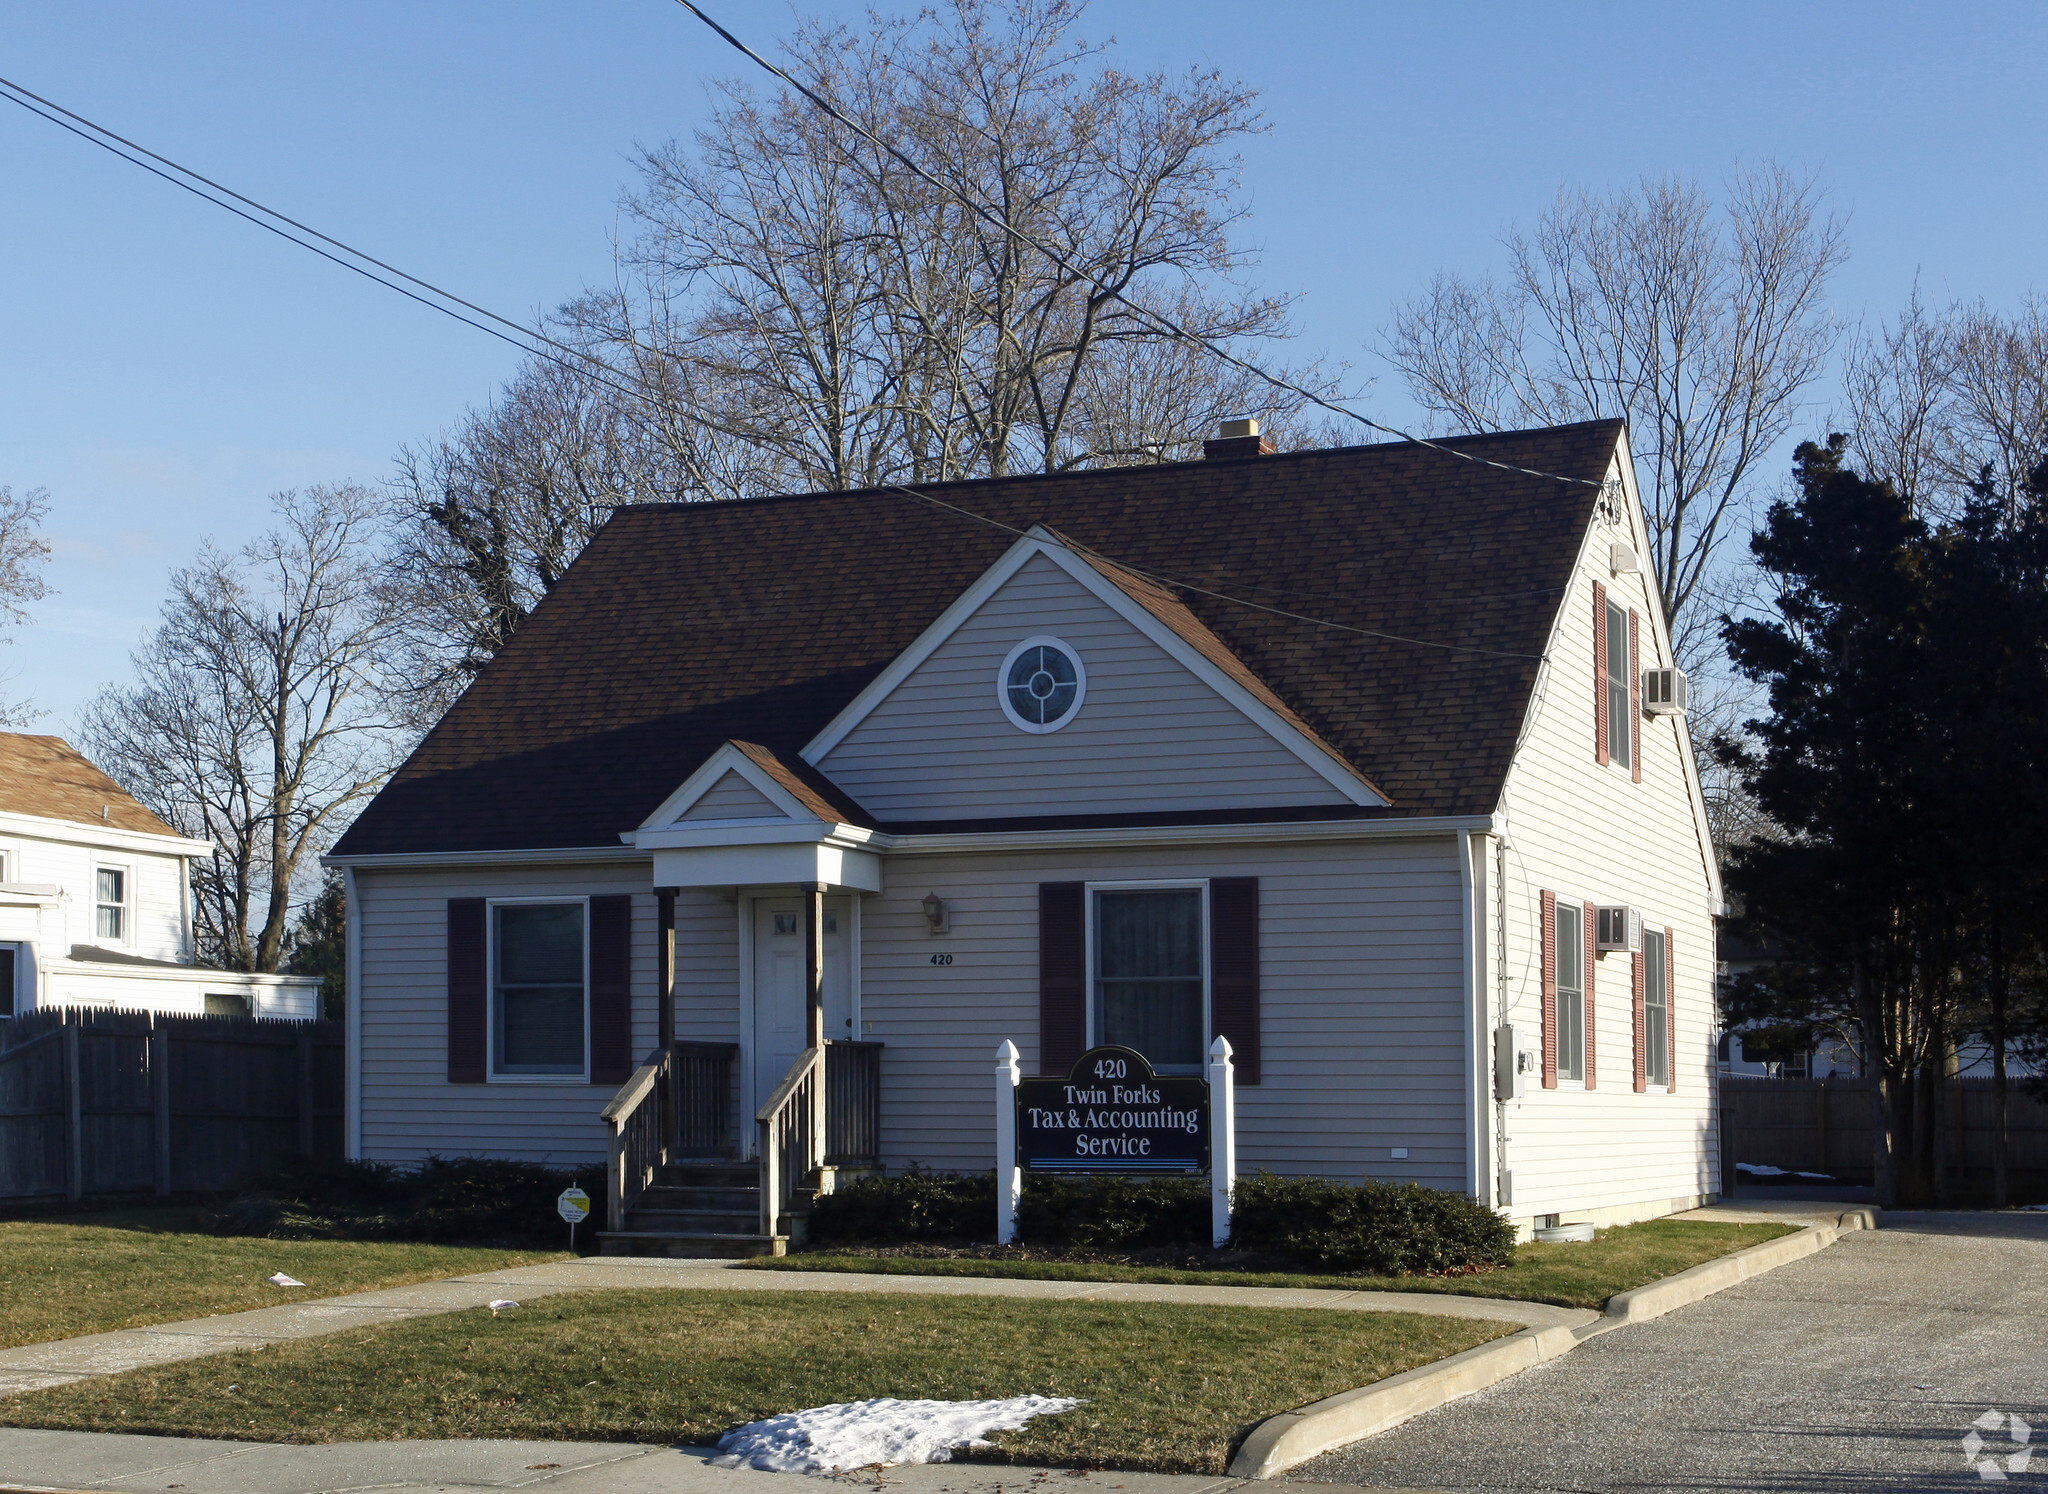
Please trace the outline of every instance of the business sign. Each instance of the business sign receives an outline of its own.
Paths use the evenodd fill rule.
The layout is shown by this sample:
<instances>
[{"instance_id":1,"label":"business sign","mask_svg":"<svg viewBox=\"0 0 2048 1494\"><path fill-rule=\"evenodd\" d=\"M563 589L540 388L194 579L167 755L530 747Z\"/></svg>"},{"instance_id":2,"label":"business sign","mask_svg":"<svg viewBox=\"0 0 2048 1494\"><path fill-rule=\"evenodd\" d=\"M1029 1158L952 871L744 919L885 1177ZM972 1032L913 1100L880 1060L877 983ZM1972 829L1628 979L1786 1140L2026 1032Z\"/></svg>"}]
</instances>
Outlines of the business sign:
<instances>
[{"instance_id":1,"label":"business sign","mask_svg":"<svg viewBox=\"0 0 2048 1494\"><path fill-rule=\"evenodd\" d=\"M1016 1088L1018 1166L1043 1173L1199 1173L1208 1168L1210 1131L1209 1085L1200 1076L1157 1076L1144 1056L1125 1047L1107 1046L1085 1052L1065 1078L1021 1079Z\"/></svg>"}]
</instances>

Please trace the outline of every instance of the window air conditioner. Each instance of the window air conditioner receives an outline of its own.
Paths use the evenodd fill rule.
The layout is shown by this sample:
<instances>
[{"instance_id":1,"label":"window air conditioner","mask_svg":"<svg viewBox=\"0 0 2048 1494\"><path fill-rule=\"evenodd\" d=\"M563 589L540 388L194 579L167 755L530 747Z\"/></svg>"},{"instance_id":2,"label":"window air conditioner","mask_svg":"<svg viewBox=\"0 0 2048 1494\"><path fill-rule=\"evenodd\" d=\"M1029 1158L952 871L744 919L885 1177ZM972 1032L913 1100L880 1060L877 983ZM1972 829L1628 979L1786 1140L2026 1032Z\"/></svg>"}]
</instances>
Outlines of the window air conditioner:
<instances>
[{"instance_id":1,"label":"window air conditioner","mask_svg":"<svg viewBox=\"0 0 2048 1494\"><path fill-rule=\"evenodd\" d=\"M1688 681L1683 671L1676 668L1653 668L1644 671L1642 691L1642 707L1645 713L1654 716L1685 715L1688 705Z\"/></svg>"},{"instance_id":2,"label":"window air conditioner","mask_svg":"<svg viewBox=\"0 0 2048 1494\"><path fill-rule=\"evenodd\" d=\"M1596 909L1596 950L1601 951L1639 951L1641 947L1641 910L1625 906L1601 906Z\"/></svg>"}]
</instances>

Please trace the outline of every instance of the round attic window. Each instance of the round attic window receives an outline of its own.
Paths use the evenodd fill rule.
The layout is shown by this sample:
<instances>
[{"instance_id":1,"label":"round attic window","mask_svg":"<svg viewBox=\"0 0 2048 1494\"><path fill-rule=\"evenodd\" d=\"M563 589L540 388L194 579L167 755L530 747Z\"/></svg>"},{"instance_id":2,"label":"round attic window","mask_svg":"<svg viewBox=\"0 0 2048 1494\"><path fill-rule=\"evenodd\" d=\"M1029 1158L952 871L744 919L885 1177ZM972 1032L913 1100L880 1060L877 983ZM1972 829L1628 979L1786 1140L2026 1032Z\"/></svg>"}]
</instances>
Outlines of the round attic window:
<instances>
[{"instance_id":1,"label":"round attic window","mask_svg":"<svg viewBox=\"0 0 2048 1494\"><path fill-rule=\"evenodd\" d=\"M997 694L1001 707L1012 724L1027 732L1041 734L1058 730L1074 718L1085 698L1086 674L1077 651L1060 639L1040 636L1026 639L1009 652L997 677Z\"/></svg>"}]
</instances>

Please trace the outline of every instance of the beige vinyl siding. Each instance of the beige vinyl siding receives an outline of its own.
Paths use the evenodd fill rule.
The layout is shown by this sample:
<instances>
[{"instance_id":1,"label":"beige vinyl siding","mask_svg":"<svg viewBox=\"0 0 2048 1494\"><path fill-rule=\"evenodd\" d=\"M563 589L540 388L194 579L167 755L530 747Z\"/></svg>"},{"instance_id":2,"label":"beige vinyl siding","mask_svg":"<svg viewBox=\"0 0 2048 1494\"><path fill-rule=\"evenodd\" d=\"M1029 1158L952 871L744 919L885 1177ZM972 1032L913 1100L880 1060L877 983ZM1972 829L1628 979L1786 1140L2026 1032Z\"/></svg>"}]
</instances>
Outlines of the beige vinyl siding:
<instances>
[{"instance_id":1,"label":"beige vinyl siding","mask_svg":"<svg viewBox=\"0 0 2048 1494\"><path fill-rule=\"evenodd\" d=\"M887 862L887 890L863 904L865 1036L883 1041L883 1140L886 1165L971 1170L993 1166L994 1050L1005 1037L1018 1042L1026 1073L1037 1073L1037 884L1042 881L1102 881L1253 876L1260 878L1263 1084L1239 1094L1240 1167L1356 1179L1369 1176L1463 1190L1466 1179L1460 884L1453 839L1364 843L899 857ZM949 902L953 932L931 937L919 903L929 889ZM935 953L954 957L949 967L930 963Z\"/></svg>"},{"instance_id":2,"label":"beige vinyl siding","mask_svg":"<svg viewBox=\"0 0 2048 1494\"><path fill-rule=\"evenodd\" d=\"M1065 813L1137 812L1255 806L1336 805L1350 800L1049 559L1034 555L820 762L819 768L881 821L973 819ZM1058 731L1036 736L1013 727L998 705L996 676L1011 647L1037 634L1059 637L1079 651L1087 676L1085 699L1076 718Z\"/></svg>"},{"instance_id":3,"label":"beige vinyl siding","mask_svg":"<svg viewBox=\"0 0 2048 1494\"><path fill-rule=\"evenodd\" d=\"M1526 1049L1541 1049L1540 895L1640 908L1647 927L1673 928L1678 1090L1635 1093L1630 955L1611 951L1594 960L1596 1086L1590 1093L1567 1082L1547 1092L1531 1073L1524 1100L1509 1104L1507 1121L1516 1217L1643 1205L1719 1192L1719 1166L1713 1107L1714 933L1709 876L1685 767L1689 747L1681 718L1642 719L1643 781L1595 761L1594 581L1604 582L1612 599L1638 612L1644 669L1672 662L1652 623L1656 603L1647 574L1612 575L1608 563L1610 540L1629 539L1641 555L1649 552L1641 534L1597 525L1586 563L1574 580L1533 724L1510 777L1507 805L1511 840L1506 879L1511 1010ZM1494 1001L1493 923L1483 923L1488 997Z\"/></svg>"},{"instance_id":4,"label":"beige vinyl siding","mask_svg":"<svg viewBox=\"0 0 2048 1494\"><path fill-rule=\"evenodd\" d=\"M763 794L735 771L727 770L713 786L677 819L683 821L758 818L787 819L786 815Z\"/></svg>"},{"instance_id":5,"label":"beige vinyl siding","mask_svg":"<svg viewBox=\"0 0 2048 1494\"><path fill-rule=\"evenodd\" d=\"M575 1083L447 1083L446 905L449 898L633 895L631 980L636 1054L655 1045L655 907L648 861L597 865L512 867L419 871L358 869L356 878L362 923L362 1156L368 1160L415 1161L429 1154L523 1157L562 1165L600 1161L607 1155L607 1130L598 1118L616 1086Z\"/></svg>"}]
</instances>

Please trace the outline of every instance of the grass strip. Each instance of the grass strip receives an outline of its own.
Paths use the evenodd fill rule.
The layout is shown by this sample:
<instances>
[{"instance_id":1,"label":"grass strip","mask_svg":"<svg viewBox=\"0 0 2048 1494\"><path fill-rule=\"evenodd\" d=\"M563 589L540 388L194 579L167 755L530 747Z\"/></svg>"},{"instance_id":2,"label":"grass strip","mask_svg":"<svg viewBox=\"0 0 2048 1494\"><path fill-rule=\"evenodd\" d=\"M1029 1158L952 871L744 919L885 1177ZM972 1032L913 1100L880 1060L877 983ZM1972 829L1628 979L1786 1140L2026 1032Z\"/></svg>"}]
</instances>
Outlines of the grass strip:
<instances>
[{"instance_id":1,"label":"grass strip","mask_svg":"<svg viewBox=\"0 0 2048 1494\"><path fill-rule=\"evenodd\" d=\"M1076 1412L1041 1419L967 1455L977 1460L1222 1474L1235 1442L1264 1417L1479 1345L1519 1325L1456 1318L1319 1310L849 1294L619 1290L555 1298L495 1318L481 1310L346 1332L111 1376L0 1400L0 1425L285 1442L419 1438L519 1438L709 1444L728 1429L775 1413L874 1397L981 1399L1037 1393L1086 1399Z\"/></svg>"},{"instance_id":2,"label":"grass strip","mask_svg":"<svg viewBox=\"0 0 2048 1494\"><path fill-rule=\"evenodd\" d=\"M1190 1269L1041 1259L882 1255L837 1250L750 1259L748 1269L1075 1281L1100 1281L1417 1292L1529 1301L1601 1310L1610 1297L1794 1231L1796 1227L1782 1224L1655 1220L1600 1231L1592 1243L1518 1245L1512 1266L1472 1275L1380 1277Z\"/></svg>"},{"instance_id":3,"label":"grass strip","mask_svg":"<svg viewBox=\"0 0 2048 1494\"><path fill-rule=\"evenodd\" d=\"M187 1208L64 1216L58 1220L0 1220L0 1347L11 1347L460 1275L567 1257L564 1253L385 1241L293 1240L222 1236L197 1230L202 1214ZM303 1288L276 1288L263 1279L279 1270L306 1283Z\"/></svg>"}]
</instances>

